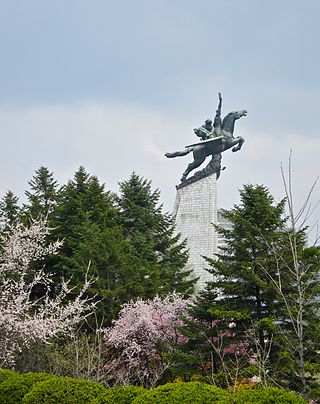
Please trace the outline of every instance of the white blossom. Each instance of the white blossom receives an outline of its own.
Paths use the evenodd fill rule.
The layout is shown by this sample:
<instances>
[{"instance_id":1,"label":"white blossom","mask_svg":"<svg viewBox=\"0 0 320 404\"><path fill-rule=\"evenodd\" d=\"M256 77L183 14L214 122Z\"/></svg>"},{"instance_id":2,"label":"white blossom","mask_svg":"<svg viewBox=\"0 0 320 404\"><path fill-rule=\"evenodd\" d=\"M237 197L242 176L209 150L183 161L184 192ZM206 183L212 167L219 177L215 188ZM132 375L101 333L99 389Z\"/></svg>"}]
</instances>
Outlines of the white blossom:
<instances>
[{"instance_id":1,"label":"white blossom","mask_svg":"<svg viewBox=\"0 0 320 404\"><path fill-rule=\"evenodd\" d=\"M0 367L14 366L16 354L33 341L39 340L46 342L59 335L69 335L75 325L89 314L94 305L91 300L85 297L85 292L91 284L91 280L85 279L83 287L78 296L72 301L66 299L72 290L68 281L62 281L60 290L53 298L48 294L53 283L51 276L38 265L32 265L35 261L39 262L49 254L56 254L61 245L59 241L47 245L46 238L50 231L44 220L35 221L28 227L19 224L1 237L2 251L0 255ZM47 290L42 298L37 299L32 295L35 286L41 284Z\"/></svg>"}]
</instances>

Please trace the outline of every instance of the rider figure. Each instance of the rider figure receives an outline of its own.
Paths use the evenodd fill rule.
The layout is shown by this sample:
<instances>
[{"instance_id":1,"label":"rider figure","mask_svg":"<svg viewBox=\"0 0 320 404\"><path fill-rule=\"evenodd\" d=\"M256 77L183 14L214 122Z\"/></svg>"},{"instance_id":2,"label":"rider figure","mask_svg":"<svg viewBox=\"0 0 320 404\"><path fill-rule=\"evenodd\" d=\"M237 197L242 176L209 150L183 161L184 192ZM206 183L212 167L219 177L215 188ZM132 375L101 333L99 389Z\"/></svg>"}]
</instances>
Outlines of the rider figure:
<instances>
[{"instance_id":1,"label":"rider figure","mask_svg":"<svg viewBox=\"0 0 320 404\"><path fill-rule=\"evenodd\" d=\"M194 129L194 133L203 140L204 140L215 137L221 136L221 124L222 122L221 117L222 97L220 92L219 94L219 101L218 108L216 111L216 113L213 124L211 119L206 119L205 124L201 126L198 128Z\"/></svg>"},{"instance_id":2,"label":"rider figure","mask_svg":"<svg viewBox=\"0 0 320 404\"><path fill-rule=\"evenodd\" d=\"M193 130L195 134L203 140L205 140L209 138L211 133L212 133L213 128L211 119L206 119L205 122L205 124Z\"/></svg>"}]
</instances>

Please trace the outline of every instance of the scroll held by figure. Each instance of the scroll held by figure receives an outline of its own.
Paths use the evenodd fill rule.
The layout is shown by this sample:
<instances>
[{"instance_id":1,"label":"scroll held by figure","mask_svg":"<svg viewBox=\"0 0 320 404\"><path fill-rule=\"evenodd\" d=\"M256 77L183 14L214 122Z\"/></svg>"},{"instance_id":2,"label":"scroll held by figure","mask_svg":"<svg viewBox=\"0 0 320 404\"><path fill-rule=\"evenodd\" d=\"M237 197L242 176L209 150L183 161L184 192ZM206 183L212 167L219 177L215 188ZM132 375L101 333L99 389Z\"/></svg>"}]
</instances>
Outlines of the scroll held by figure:
<instances>
[{"instance_id":1,"label":"scroll held by figure","mask_svg":"<svg viewBox=\"0 0 320 404\"><path fill-rule=\"evenodd\" d=\"M196 136L200 138L201 140L193 144L185 146L184 150L165 154L166 157L171 158L180 156L184 156L192 152L194 161L189 164L183 174L181 179L181 183L176 188L182 187L209 175L215 172L218 179L220 175L221 167L222 152L231 148L233 152L239 151L245 140L242 136L235 137L233 136L235 125L235 121L242 117L247 115L247 110L234 111L227 114L222 121L221 117L222 97L219 92L219 102L214 121L207 119L203 125L193 130ZM209 155L211 158L209 164L203 169L197 172L191 177L187 178L188 174L201 165Z\"/></svg>"}]
</instances>

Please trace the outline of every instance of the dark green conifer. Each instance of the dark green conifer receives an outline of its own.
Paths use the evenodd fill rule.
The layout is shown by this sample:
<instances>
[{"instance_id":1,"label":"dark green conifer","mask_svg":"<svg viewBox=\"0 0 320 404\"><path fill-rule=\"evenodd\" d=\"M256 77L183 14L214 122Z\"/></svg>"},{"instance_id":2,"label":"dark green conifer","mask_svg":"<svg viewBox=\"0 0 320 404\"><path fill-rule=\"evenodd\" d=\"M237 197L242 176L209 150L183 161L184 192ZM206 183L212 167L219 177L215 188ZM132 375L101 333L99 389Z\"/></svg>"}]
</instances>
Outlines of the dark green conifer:
<instances>
[{"instance_id":1,"label":"dark green conifer","mask_svg":"<svg viewBox=\"0 0 320 404\"><path fill-rule=\"evenodd\" d=\"M1 228L4 229L8 227L8 226L12 226L16 224L19 218L21 212L21 208L19 206L18 202L19 198L11 191L9 189L5 195L0 202L0 208Z\"/></svg>"},{"instance_id":2,"label":"dark green conifer","mask_svg":"<svg viewBox=\"0 0 320 404\"><path fill-rule=\"evenodd\" d=\"M54 178L53 173L48 170L48 168L41 166L35 173L33 177L28 183L30 190L25 192L29 203L24 206L25 216L31 217L35 219L41 216L46 218L52 211L56 202L58 187L57 181Z\"/></svg>"},{"instance_id":3,"label":"dark green conifer","mask_svg":"<svg viewBox=\"0 0 320 404\"><path fill-rule=\"evenodd\" d=\"M134 288L140 285L140 292L131 297L141 297L150 298L157 294L164 295L174 290L187 296L193 291L194 280L190 279L190 273L183 270L188 257L185 242L180 240L180 235L175 233L172 216L162 212L163 208L159 202L160 194L158 190L152 190L150 182L133 172L128 180L120 183L120 194L117 201L120 211L120 222L123 226L126 237L130 245L130 259L131 267L130 272L135 274L131 288L133 293ZM131 284L126 283L126 289Z\"/></svg>"}]
</instances>

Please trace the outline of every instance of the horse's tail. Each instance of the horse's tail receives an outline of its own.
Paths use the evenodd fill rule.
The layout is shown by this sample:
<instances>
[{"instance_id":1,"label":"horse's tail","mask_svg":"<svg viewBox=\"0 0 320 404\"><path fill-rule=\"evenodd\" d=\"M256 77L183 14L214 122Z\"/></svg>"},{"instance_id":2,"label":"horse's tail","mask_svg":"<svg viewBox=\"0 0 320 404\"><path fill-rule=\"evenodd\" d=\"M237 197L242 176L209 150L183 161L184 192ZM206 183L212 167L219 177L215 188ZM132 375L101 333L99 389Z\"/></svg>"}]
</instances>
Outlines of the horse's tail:
<instances>
[{"instance_id":1,"label":"horse's tail","mask_svg":"<svg viewBox=\"0 0 320 404\"><path fill-rule=\"evenodd\" d=\"M186 148L186 149L182 151L178 151L170 153L171 152L165 153L165 155L167 158L172 158L177 157L184 156L188 154L192 151L193 151L193 147L190 147Z\"/></svg>"}]
</instances>

